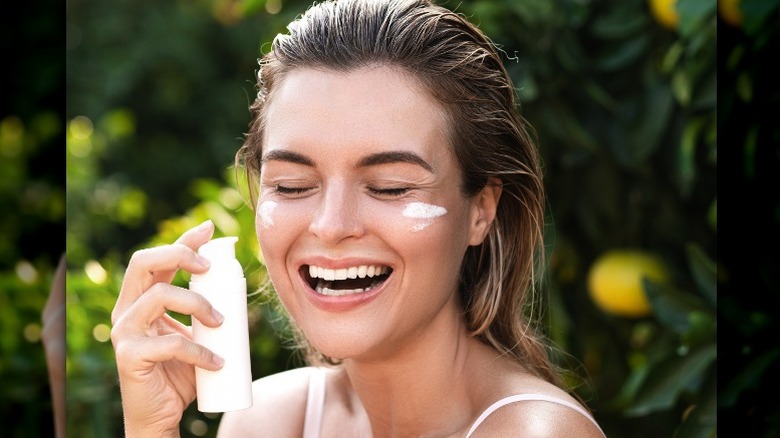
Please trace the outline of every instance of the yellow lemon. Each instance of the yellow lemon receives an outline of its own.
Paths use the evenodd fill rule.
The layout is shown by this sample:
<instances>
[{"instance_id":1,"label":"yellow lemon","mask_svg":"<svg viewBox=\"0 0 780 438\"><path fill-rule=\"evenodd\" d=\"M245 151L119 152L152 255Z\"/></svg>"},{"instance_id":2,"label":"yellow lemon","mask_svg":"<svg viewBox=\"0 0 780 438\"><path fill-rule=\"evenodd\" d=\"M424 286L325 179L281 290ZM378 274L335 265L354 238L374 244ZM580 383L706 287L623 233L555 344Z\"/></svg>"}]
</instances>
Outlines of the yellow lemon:
<instances>
[{"instance_id":1,"label":"yellow lemon","mask_svg":"<svg viewBox=\"0 0 780 438\"><path fill-rule=\"evenodd\" d=\"M718 0L717 4L719 14L723 21L733 26L738 27L742 24L742 14L740 8L740 0Z\"/></svg>"},{"instance_id":2,"label":"yellow lemon","mask_svg":"<svg viewBox=\"0 0 780 438\"><path fill-rule=\"evenodd\" d=\"M648 0L651 13L660 24L672 30L676 30L679 22L679 15L676 9L676 0Z\"/></svg>"},{"instance_id":3,"label":"yellow lemon","mask_svg":"<svg viewBox=\"0 0 780 438\"><path fill-rule=\"evenodd\" d=\"M604 312L614 315L628 317L642 317L651 313L651 306L646 296L642 282L644 277L656 282L662 283L668 280L668 271L663 261L658 255L645 251L633 249L614 249L604 253L597 258L589 269L587 279L588 291L593 302Z\"/></svg>"}]
</instances>

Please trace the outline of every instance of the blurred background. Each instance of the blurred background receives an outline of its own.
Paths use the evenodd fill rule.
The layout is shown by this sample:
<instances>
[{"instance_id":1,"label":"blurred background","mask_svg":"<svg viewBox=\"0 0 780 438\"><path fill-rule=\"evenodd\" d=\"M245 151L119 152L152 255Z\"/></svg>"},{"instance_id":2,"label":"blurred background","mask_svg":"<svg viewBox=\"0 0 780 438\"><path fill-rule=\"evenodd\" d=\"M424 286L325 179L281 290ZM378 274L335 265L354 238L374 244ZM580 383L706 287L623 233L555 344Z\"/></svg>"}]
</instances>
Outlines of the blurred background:
<instances>
[{"instance_id":1,"label":"blurred background","mask_svg":"<svg viewBox=\"0 0 780 438\"><path fill-rule=\"evenodd\" d=\"M778 383L777 321L769 303L778 292L777 238L768 232L780 222L777 176L779 129L774 119L780 98L775 86L780 2L773 0L554 0L463 0L441 4L464 14L501 46L516 87L523 114L538 131L548 190L548 270L544 281L551 338L571 355L555 358L573 370L570 383L591 408L609 437L716 436L716 420L736 423L748 436L771 437L780 434L780 407L767 392ZM67 248L68 270L67 307L67 436L111 437L122 435L121 405L110 335L110 315L128 258L138 248L172 242L181 232L211 217L219 235L239 235L238 254L247 274L250 290L256 290L265 275L244 190L234 177L233 158L248 124L257 64L272 38L312 2L292 0L226 0L170 2L70 0L64 7L65 19L39 5L3 31L3 54L17 60L5 67L14 87L3 94L0 118L0 197L4 238L0 242L0 408L8 436L49 436L52 424L45 362L40 341L40 315L58 257ZM257 378L302 364L286 344L288 328L263 296L251 294L252 377ZM193 404L185 414L180 431L184 437L214 436L220 416L199 413ZM761 255L747 245L753 241L769 250ZM188 279L180 274L174 281L185 286Z\"/></svg>"}]
</instances>

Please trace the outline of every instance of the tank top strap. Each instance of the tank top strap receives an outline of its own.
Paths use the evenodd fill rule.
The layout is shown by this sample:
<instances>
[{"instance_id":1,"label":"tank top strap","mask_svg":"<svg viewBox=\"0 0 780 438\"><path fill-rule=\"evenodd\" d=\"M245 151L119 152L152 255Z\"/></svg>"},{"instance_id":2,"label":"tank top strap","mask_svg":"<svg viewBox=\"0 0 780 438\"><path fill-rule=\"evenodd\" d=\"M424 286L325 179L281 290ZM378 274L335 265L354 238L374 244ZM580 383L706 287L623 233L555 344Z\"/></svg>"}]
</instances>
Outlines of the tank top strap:
<instances>
[{"instance_id":1,"label":"tank top strap","mask_svg":"<svg viewBox=\"0 0 780 438\"><path fill-rule=\"evenodd\" d=\"M326 370L322 368L313 368L309 376L309 383L304 421L303 438L319 438L324 406L326 387Z\"/></svg>"},{"instance_id":2,"label":"tank top strap","mask_svg":"<svg viewBox=\"0 0 780 438\"><path fill-rule=\"evenodd\" d=\"M578 412L587 418L603 433L600 427L593 417L588 412L578 405L557 397L554 397L541 394L519 394L517 395L509 396L501 399L489 406L478 418L474 423L467 434L467 438L469 438L484 420L495 411L502 407L512 403L524 401L545 401L554 403L568 407Z\"/></svg>"}]
</instances>

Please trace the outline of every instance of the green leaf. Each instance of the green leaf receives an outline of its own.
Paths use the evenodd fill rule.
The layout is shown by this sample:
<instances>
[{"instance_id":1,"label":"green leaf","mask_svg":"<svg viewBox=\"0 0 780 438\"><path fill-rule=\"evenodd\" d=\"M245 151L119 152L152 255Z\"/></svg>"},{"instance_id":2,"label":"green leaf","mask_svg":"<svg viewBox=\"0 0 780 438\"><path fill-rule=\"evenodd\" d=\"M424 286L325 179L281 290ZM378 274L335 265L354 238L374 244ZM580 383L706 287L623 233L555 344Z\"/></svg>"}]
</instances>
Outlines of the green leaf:
<instances>
[{"instance_id":1,"label":"green leaf","mask_svg":"<svg viewBox=\"0 0 780 438\"><path fill-rule=\"evenodd\" d=\"M621 410L626 406L630 405L631 401L635 399L637 394L646 380L650 370L651 369L647 361L642 361L642 363L633 366L630 373L625 379L617 396L609 403L613 410Z\"/></svg>"},{"instance_id":2,"label":"green leaf","mask_svg":"<svg viewBox=\"0 0 780 438\"><path fill-rule=\"evenodd\" d=\"M708 222L714 231L717 231L717 199L714 199L707 213L707 218Z\"/></svg>"},{"instance_id":3,"label":"green leaf","mask_svg":"<svg viewBox=\"0 0 780 438\"><path fill-rule=\"evenodd\" d=\"M679 61L684 53L685 47L681 41L675 41L670 47L667 51L662 60L661 65L661 72L668 73L672 71Z\"/></svg>"},{"instance_id":4,"label":"green leaf","mask_svg":"<svg viewBox=\"0 0 780 438\"><path fill-rule=\"evenodd\" d=\"M702 23L709 18L714 20L715 16L716 5L716 1L686 0L678 0L676 7L680 18L680 23L679 28L681 35L686 36L690 35L699 29Z\"/></svg>"},{"instance_id":5,"label":"green leaf","mask_svg":"<svg viewBox=\"0 0 780 438\"><path fill-rule=\"evenodd\" d=\"M693 84L691 79L684 70L676 70L672 76L672 89L675 97L682 106L687 106L691 100Z\"/></svg>"},{"instance_id":6,"label":"green leaf","mask_svg":"<svg viewBox=\"0 0 780 438\"><path fill-rule=\"evenodd\" d=\"M508 6L522 21L530 25L539 25L551 22L557 12L556 3L545 0L529 0L521 2L511 2Z\"/></svg>"},{"instance_id":7,"label":"green leaf","mask_svg":"<svg viewBox=\"0 0 780 438\"><path fill-rule=\"evenodd\" d=\"M600 148L599 142L586 130L567 107L554 101L552 104L541 108L542 116L542 120L549 128L550 132L560 136L559 140L572 146L596 153Z\"/></svg>"},{"instance_id":8,"label":"green leaf","mask_svg":"<svg viewBox=\"0 0 780 438\"><path fill-rule=\"evenodd\" d=\"M777 365L780 358L780 349L775 348L762 354L757 358L748 363L738 375L726 383L725 387L720 393L718 399L719 406L724 407L729 407L734 405L744 390L748 388L754 388L761 384L764 373L773 365Z\"/></svg>"},{"instance_id":9,"label":"green leaf","mask_svg":"<svg viewBox=\"0 0 780 438\"><path fill-rule=\"evenodd\" d=\"M695 389L700 383L703 373L716 358L717 350L715 345L709 345L703 348L697 349L682 357L672 356L652 370L646 381L635 402L625 413L630 416L642 416L672 407L676 402L680 394L687 390Z\"/></svg>"},{"instance_id":10,"label":"green leaf","mask_svg":"<svg viewBox=\"0 0 780 438\"><path fill-rule=\"evenodd\" d=\"M601 71L614 71L625 67L640 58L647 50L651 43L651 39L649 35L643 34L640 36L624 41L610 49L602 58L595 60L596 68Z\"/></svg>"},{"instance_id":11,"label":"green leaf","mask_svg":"<svg viewBox=\"0 0 780 438\"><path fill-rule=\"evenodd\" d=\"M777 10L780 9L780 0L742 0L739 7L743 17L743 23L742 27L746 34L753 36L760 32L764 29L764 24L768 18L777 15Z\"/></svg>"},{"instance_id":12,"label":"green leaf","mask_svg":"<svg viewBox=\"0 0 780 438\"><path fill-rule=\"evenodd\" d=\"M569 32L564 32L559 35L561 43L554 46L555 53L560 64L568 71L575 73L580 73L582 66L586 61L586 57L578 39L575 35Z\"/></svg>"},{"instance_id":13,"label":"green leaf","mask_svg":"<svg viewBox=\"0 0 780 438\"><path fill-rule=\"evenodd\" d=\"M712 373L704 384L703 393L690 408L691 409L688 414L684 416L683 422L677 430L675 434L675 438L712 438L716 437L717 417L717 394L716 383L717 377L715 373Z\"/></svg>"},{"instance_id":14,"label":"green leaf","mask_svg":"<svg viewBox=\"0 0 780 438\"><path fill-rule=\"evenodd\" d=\"M707 256L698 244L694 243L689 243L686 247L686 252L691 273L702 294L709 302L713 307L717 307L717 275L715 262Z\"/></svg>"},{"instance_id":15,"label":"green leaf","mask_svg":"<svg viewBox=\"0 0 780 438\"><path fill-rule=\"evenodd\" d=\"M664 83L656 83L648 86L643 98L646 110L643 114L642 119L630 133L631 146L630 151L631 161L634 166L641 164L659 148L663 134L667 132L667 127L673 108L673 100L669 88Z\"/></svg>"},{"instance_id":16,"label":"green leaf","mask_svg":"<svg viewBox=\"0 0 780 438\"><path fill-rule=\"evenodd\" d=\"M688 314L688 328L680 337L684 347L688 348L707 343L714 343L716 339L717 324L716 317L713 312L708 312L694 311Z\"/></svg>"},{"instance_id":17,"label":"green leaf","mask_svg":"<svg viewBox=\"0 0 780 438\"><path fill-rule=\"evenodd\" d=\"M591 27L591 31L594 36L602 39L617 40L628 39L642 31L649 21L648 15L644 14L638 14L630 2L617 2L612 10L605 14L599 14L595 19Z\"/></svg>"},{"instance_id":18,"label":"green leaf","mask_svg":"<svg viewBox=\"0 0 780 438\"><path fill-rule=\"evenodd\" d=\"M690 293L680 291L671 286L655 283L644 277L643 284L645 291L653 309L655 315L660 322L678 334L682 334L688 330L690 326L689 314L696 311L704 311L708 310L701 299Z\"/></svg>"},{"instance_id":19,"label":"green leaf","mask_svg":"<svg viewBox=\"0 0 780 438\"><path fill-rule=\"evenodd\" d=\"M678 174L681 196L689 197L696 174L696 165L695 161L697 140L705 122L705 118L699 117L688 122L684 128L678 151Z\"/></svg>"},{"instance_id":20,"label":"green leaf","mask_svg":"<svg viewBox=\"0 0 780 438\"><path fill-rule=\"evenodd\" d=\"M582 84L583 89L587 94L591 98L606 109L613 113L619 111L619 106L617 101L597 82L591 79L586 79Z\"/></svg>"}]
</instances>

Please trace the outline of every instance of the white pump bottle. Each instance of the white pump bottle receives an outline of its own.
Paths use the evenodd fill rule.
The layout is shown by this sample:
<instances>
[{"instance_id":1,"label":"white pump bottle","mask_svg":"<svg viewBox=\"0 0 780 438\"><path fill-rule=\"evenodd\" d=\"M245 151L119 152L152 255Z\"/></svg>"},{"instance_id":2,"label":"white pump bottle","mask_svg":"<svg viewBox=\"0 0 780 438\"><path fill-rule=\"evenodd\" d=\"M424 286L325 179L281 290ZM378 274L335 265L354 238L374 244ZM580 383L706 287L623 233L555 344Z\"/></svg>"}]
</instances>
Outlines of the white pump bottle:
<instances>
[{"instance_id":1,"label":"white pump bottle","mask_svg":"<svg viewBox=\"0 0 780 438\"><path fill-rule=\"evenodd\" d=\"M223 412L244 409L252 406L252 382L249 347L246 283L242 268L235 256L235 244L239 238L232 236L215 238L199 247L198 253L210 261L210 267L204 274L192 274L189 285L190 290L202 294L224 318L222 325L216 328L206 327L196 318L192 317L193 340L225 359L223 368L217 371L211 371L196 367L196 382L198 410L202 412Z\"/></svg>"}]
</instances>

